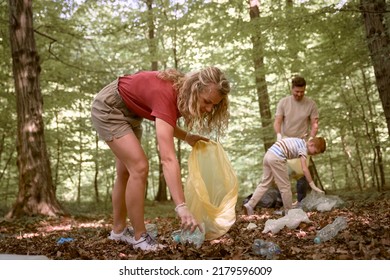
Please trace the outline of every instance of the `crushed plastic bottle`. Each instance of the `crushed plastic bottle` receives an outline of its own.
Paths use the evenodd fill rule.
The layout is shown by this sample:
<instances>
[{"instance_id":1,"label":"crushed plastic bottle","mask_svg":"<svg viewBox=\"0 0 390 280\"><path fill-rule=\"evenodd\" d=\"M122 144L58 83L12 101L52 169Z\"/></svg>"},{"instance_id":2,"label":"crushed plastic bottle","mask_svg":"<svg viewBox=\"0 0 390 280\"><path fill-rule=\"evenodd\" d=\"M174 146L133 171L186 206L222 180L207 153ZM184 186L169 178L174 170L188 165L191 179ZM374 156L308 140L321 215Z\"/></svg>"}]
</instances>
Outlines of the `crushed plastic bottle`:
<instances>
[{"instance_id":1,"label":"crushed plastic bottle","mask_svg":"<svg viewBox=\"0 0 390 280\"><path fill-rule=\"evenodd\" d=\"M264 229L261 233L266 233L270 231L274 234L279 232L281 230L286 226L291 229L295 229L299 226L301 222L307 223L311 223L311 222L306 212L305 212L301 209L289 209L288 214L276 220L274 219L270 219L266 221Z\"/></svg>"},{"instance_id":2,"label":"crushed plastic bottle","mask_svg":"<svg viewBox=\"0 0 390 280\"><path fill-rule=\"evenodd\" d=\"M317 232L317 234L315 238L314 239L314 243L318 244L329 240L336 236L339 232L347 227L347 221L345 217L340 216L335 219L333 223L329 224Z\"/></svg>"},{"instance_id":3,"label":"crushed plastic bottle","mask_svg":"<svg viewBox=\"0 0 390 280\"><path fill-rule=\"evenodd\" d=\"M333 195L327 195L319 193L314 191L314 192L309 193L301 202L301 204L302 208L309 211L314 210L321 211L319 212L324 212L329 211L335 208L341 207L344 203L344 202L340 197Z\"/></svg>"},{"instance_id":4,"label":"crushed plastic bottle","mask_svg":"<svg viewBox=\"0 0 390 280\"><path fill-rule=\"evenodd\" d=\"M252 247L253 252L257 255L261 255L266 257L268 259L273 259L275 256L276 255L281 253L281 251L280 247L276 244L272 242L268 242L264 240L260 239L255 239L253 244Z\"/></svg>"},{"instance_id":5,"label":"crushed plastic bottle","mask_svg":"<svg viewBox=\"0 0 390 280\"><path fill-rule=\"evenodd\" d=\"M199 228L197 228L192 232L188 230L178 230L174 231L171 235L174 242L179 243L185 244L187 243L194 244L196 248L200 248L203 243L205 239L205 233L201 232ZM204 228L204 224L202 224L201 226L203 230Z\"/></svg>"},{"instance_id":6,"label":"crushed plastic bottle","mask_svg":"<svg viewBox=\"0 0 390 280\"><path fill-rule=\"evenodd\" d=\"M158 229L156 224L146 224L145 227L150 236L154 239L156 239L158 234Z\"/></svg>"},{"instance_id":7,"label":"crushed plastic bottle","mask_svg":"<svg viewBox=\"0 0 390 280\"><path fill-rule=\"evenodd\" d=\"M74 239L72 238L68 238L62 237L58 239L57 244L60 245L66 243L68 243L74 241Z\"/></svg>"},{"instance_id":8,"label":"crushed plastic bottle","mask_svg":"<svg viewBox=\"0 0 390 280\"><path fill-rule=\"evenodd\" d=\"M246 229L251 230L257 228L257 225L254 223L249 223L247 227L246 228Z\"/></svg>"}]
</instances>

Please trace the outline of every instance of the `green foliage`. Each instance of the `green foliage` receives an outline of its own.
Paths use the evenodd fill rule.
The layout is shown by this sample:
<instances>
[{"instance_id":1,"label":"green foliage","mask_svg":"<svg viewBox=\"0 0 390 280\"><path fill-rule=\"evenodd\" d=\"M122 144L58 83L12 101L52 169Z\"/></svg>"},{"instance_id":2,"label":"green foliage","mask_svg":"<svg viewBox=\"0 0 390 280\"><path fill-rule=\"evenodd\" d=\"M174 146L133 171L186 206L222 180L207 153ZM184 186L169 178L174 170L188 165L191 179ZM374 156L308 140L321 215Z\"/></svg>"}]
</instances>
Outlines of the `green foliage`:
<instances>
[{"instance_id":1,"label":"green foliage","mask_svg":"<svg viewBox=\"0 0 390 280\"><path fill-rule=\"evenodd\" d=\"M155 1L152 12L155 26L156 57L150 56L148 34L148 13L145 1L69 1L50 0L33 2L35 37L41 60L41 88L44 99L45 134L49 150L53 176L59 199L65 201L95 202L97 198L94 188L94 179L97 171L99 198L102 204L108 203L115 174L113 156L106 144L96 141L96 135L90 123L90 107L92 99L99 90L118 76L144 69L150 69L151 61L158 60L160 69L176 67L185 72L208 65L217 65L225 71L232 84L230 126L225 136L220 139L236 171L240 184L240 195L249 195L261 178L263 150L261 121L255 86L251 36L260 33L264 48L265 70L272 114L273 116L279 99L289 94L290 77L297 73L304 75L308 82L307 95L317 101L320 111L320 134L328 140L328 151L314 159L325 189L371 187L375 181L377 160L374 149L377 144L381 148L385 170L389 168L389 149L388 134L366 45L361 16L353 0L339 11L335 5L340 1L308 1L287 8L284 0L277 5L272 1L265 1L260 8L261 17L252 23L249 19L247 1L236 0L226 1ZM8 16L5 1L0 3L0 85L0 192L3 204L10 205L14 200L18 187L15 141L17 126L8 31ZM150 173L148 185L148 198L153 199L157 191L158 181L158 162L153 124L145 120L143 145L150 160ZM189 145L183 144L183 181L187 175L186 161L190 151Z\"/></svg>"}]
</instances>

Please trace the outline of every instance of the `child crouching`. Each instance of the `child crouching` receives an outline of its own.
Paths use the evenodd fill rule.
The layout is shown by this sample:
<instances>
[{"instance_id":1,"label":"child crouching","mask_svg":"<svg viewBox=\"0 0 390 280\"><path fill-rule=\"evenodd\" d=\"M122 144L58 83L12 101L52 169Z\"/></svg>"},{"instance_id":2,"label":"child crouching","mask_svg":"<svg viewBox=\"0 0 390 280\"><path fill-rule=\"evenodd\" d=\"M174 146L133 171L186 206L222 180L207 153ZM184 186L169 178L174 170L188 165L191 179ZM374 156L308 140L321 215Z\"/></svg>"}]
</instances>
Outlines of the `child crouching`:
<instances>
[{"instance_id":1,"label":"child crouching","mask_svg":"<svg viewBox=\"0 0 390 280\"><path fill-rule=\"evenodd\" d=\"M323 191L316 187L314 183L306 163L306 159L309 154L313 156L325 152L326 148L326 143L323 137L310 138L307 142L303 139L299 138L285 138L276 142L269 148L264 157L263 162L263 177L261 182L257 187L251 198L244 206L245 215L254 215L254 209L263 196L271 185L273 180L274 180L281 194L285 215L292 207L292 194L288 171L287 159L300 158L303 173L309 183L310 187L315 191L324 193Z\"/></svg>"}]
</instances>

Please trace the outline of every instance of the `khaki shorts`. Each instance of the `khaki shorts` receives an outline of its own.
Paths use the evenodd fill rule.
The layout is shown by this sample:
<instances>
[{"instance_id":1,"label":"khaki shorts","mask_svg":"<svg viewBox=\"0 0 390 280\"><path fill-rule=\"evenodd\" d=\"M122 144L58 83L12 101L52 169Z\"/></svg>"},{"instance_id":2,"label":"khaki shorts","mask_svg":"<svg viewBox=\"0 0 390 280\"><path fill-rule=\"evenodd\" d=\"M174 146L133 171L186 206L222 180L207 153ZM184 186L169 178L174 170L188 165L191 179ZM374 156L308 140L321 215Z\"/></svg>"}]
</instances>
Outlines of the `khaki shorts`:
<instances>
[{"instance_id":1,"label":"khaki shorts","mask_svg":"<svg viewBox=\"0 0 390 280\"><path fill-rule=\"evenodd\" d=\"M118 92L118 79L117 79L102 89L93 100L91 112L92 121L93 125L99 136L99 138L105 141L111 141L115 138L119 138L129 133L134 133L140 141L142 134L142 123L143 119L132 112L127 108Z\"/></svg>"}]
</instances>

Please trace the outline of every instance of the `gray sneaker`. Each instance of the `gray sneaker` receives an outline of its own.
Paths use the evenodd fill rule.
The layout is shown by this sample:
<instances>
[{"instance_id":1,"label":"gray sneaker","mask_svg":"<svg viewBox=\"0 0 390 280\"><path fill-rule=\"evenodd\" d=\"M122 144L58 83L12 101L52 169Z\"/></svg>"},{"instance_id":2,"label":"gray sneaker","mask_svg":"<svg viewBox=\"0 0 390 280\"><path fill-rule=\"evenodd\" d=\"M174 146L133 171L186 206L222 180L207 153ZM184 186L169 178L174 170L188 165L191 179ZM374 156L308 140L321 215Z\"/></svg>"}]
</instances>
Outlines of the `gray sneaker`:
<instances>
[{"instance_id":1,"label":"gray sneaker","mask_svg":"<svg viewBox=\"0 0 390 280\"><path fill-rule=\"evenodd\" d=\"M126 227L122 233L117 234L112 230L109 237L107 237L111 240L121 241L125 242L129 244L133 244L134 242L134 231L131 229L127 227Z\"/></svg>"},{"instance_id":2,"label":"gray sneaker","mask_svg":"<svg viewBox=\"0 0 390 280\"><path fill-rule=\"evenodd\" d=\"M133 243L133 248L136 249L140 249L144 251L156 251L164 248L165 246L158 244L147 232L142 234L139 240L134 240Z\"/></svg>"},{"instance_id":3,"label":"gray sneaker","mask_svg":"<svg viewBox=\"0 0 390 280\"><path fill-rule=\"evenodd\" d=\"M109 237L108 238L112 240L115 240L127 242L129 244L133 244L134 237L135 235L134 228L131 226L130 226L126 228L125 229L122 233L118 234L115 234L112 230ZM156 239L158 234L157 230L157 226L154 224L146 224L145 226L147 231L153 239Z\"/></svg>"}]
</instances>

